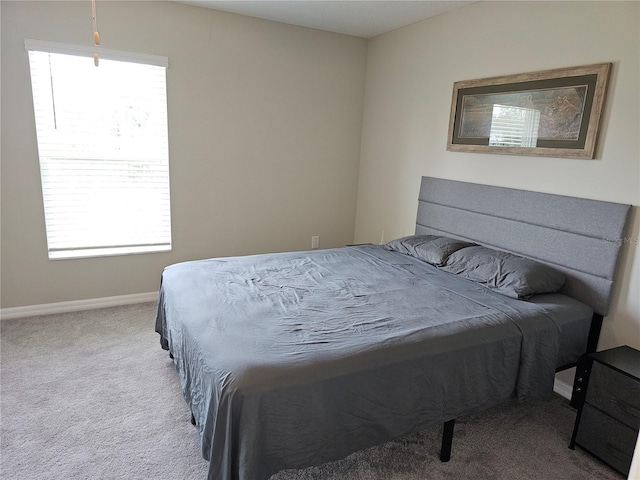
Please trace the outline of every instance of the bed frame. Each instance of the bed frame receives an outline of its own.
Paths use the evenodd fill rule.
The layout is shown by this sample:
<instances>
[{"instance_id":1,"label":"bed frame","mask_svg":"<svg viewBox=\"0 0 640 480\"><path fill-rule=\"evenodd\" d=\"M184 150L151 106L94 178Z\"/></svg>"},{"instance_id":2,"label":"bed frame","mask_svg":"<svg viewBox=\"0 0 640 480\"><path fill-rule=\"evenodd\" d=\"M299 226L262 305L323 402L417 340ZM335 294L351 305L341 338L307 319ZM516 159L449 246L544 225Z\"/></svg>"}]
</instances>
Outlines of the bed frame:
<instances>
[{"instance_id":1,"label":"bed frame","mask_svg":"<svg viewBox=\"0 0 640 480\"><path fill-rule=\"evenodd\" d=\"M551 265L565 274L567 281L560 292L592 307L594 312L587 344L587 354L596 351L603 319L609 311L614 280L631 205L615 203L427 177L423 177L420 190L415 234L443 235L470 241L526 257ZM444 423L440 460L449 461L455 420L451 419ZM557 368L562 370L576 365L572 364Z\"/></svg>"},{"instance_id":2,"label":"bed frame","mask_svg":"<svg viewBox=\"0 0 640 480\"><path fill-rule=\"evenodd\" d=\"M593 315L585 353L596 351L603 318L609 311L614 280L631 206L621 204L433 178L424 176L421 181L415 233L447 236L473 242L533 259L552 266L565 274L566 282L560 292L591 307ZM458 414L459 410L439 415L436 421L444 422L440 459L448 462L451 452L455 420L445 416ZM161 334L163 348L169 347L162 333L163 326L158 324L160 313L156 320L156 331ZM563 362L570 361L579 353L574 350ZM561 370L575 365L555 365ZM192 414L192 424L196 420ZM162 303L160 299L158 313Z\"/></svg>"}]
</instances>

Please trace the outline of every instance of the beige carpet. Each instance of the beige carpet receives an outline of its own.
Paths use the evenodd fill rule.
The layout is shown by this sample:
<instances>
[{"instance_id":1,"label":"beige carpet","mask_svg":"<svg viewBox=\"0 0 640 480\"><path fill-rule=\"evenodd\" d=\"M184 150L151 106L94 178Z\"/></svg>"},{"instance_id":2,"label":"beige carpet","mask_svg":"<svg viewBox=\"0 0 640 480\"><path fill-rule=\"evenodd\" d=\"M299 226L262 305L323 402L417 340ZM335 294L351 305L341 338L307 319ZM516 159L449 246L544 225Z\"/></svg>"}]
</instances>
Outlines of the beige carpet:
<instances>
[{"instance_id":1,"label":"beige carpet","mask_svg":"<svg viewBox=\"0 0 640 480\"><path fill-rule=\"evenodd\" d=\"M153 331L155 304L143 304L101 310L1 321L0 427L1 437L0 478L8 479L206 479L208 464L201 458L198 435L190 423L190 413L182 397L175 369L166 352L160 348L157 334ZM272 480L330 480L519 479L619 479L624 478L579 449L567 449L575 414L565 399L557 397L549 402L514 403L458 419L454 436L452 460L444 465L438 459L441 426L352 455L343 460L298 471L284 471L273 476Z\"/></svg>"}]
</instances>

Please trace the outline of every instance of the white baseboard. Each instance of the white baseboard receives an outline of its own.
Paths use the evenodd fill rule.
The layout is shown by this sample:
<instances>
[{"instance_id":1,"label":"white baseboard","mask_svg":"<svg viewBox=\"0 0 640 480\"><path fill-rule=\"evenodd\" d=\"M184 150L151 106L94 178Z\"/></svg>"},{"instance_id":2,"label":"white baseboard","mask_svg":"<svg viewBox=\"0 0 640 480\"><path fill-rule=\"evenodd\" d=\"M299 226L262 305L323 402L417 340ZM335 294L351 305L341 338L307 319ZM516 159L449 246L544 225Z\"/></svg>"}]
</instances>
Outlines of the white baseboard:
<instances>
[{"instance_id":1,"label":"white baseboard","mask_svg":"<svg viewBox=\"0 0 640 480\"><path fill-rule=\"evenodd\" d=\"M554 392L565 398L570 400L572 395L572 385L570 385L561 380L556 379L554 381Z\"/></svg>"},{"instance_id":2,"label":"white baseboard","mask_svg":"<svg viewBox=\"0 0 640 480\"><path fill-rule=\"evenodd\" d=\"M89 299L27 306L13 307L0 309L0 319L12 319L40 315L44 315L88 310L141 303L156 301L158 297L158 292L148 292L144 293Z\"/></svg>"}]
</instances>

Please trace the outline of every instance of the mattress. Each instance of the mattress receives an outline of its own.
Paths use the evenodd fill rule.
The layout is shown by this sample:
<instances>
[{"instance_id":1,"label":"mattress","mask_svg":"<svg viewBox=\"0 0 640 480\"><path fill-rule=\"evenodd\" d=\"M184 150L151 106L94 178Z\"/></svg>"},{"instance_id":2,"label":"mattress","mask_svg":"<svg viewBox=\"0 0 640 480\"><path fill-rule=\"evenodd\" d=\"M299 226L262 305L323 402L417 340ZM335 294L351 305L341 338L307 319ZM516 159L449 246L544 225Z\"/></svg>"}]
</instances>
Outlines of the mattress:
<instances>
[{"instance_id":1,"label":"mattress","mask_svg":"<svg viewBox=\"0 0 640 480\"><path fill-rule=\"evenodd\" d=\"M209 480L261 480L282 469L317 465L439 422L514 398L544 397L551 395L556 367L575 361L584 351L592 313L592 308L561 294L538 295L527 301L506 297L409 256L373 244L335 249L203 260L174 264L163 271L156 324L162 347L172 352L185 399L193 412L201 437L203 457L210 461Z\"/></svg>"}]
</instances>

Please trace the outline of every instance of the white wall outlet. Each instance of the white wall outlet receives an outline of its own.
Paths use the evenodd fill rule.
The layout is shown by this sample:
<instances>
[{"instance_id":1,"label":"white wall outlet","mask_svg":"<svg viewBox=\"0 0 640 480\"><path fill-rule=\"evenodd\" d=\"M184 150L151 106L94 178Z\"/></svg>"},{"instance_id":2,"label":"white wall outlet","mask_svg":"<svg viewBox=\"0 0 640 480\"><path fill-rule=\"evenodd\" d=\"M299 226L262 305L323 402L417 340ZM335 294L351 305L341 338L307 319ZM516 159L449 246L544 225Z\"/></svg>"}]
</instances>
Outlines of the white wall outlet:
<instances>
[{"instance_id":1,"label":"white wall outlet","mask_svg":"<svg viewBox=\"0 0 640 480\"><path fill-rule=\"evenodd\" d=\"M311 248L314 249L318 249L319 247L319 236L312 236L311 241Z\"/></svg>"}]
</instances>

